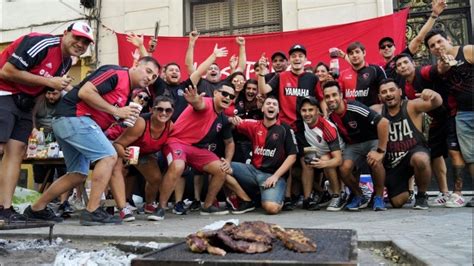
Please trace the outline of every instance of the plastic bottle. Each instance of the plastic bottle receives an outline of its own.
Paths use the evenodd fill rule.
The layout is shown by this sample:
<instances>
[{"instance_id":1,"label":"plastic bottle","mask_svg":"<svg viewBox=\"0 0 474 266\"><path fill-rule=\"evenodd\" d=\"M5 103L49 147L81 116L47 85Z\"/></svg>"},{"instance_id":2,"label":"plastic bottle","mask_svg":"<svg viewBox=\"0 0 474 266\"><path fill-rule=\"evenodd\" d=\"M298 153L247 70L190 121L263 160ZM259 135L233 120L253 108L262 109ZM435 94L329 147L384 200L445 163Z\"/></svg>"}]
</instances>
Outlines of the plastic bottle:
<instances>
[{"instance_id":1,"label":"plastic bottle","mask_svg":"<svg viewBox=\"0 0 474 266\"><path fill-rule=\"evenodd\" d=\"M35 158L37 153L37 146L38 148L37 142L38 144L36 137L30 136L28 140L27 158Z\"/></svg>"},{"instance_id":2,"label":"plastic bottle","mask_svg":"<svg viewBox=\"0 0 474 266\"><path fill-rule=\"evenodd\" d=\"M45 139L44 128L40 128L39 132L36 135L36 140L37 138L38 145L45 145Z\"/></svg>"},{"instance_id":3,"label":"plastic bottle","mask_svg":"<svg viewBox=\"0 0 474 266\"><path fill-rule=\"evenodd\" d=\"M330 73L335 79L339 77L339 61L338 57L339 49L334 47L329 49L330 58L331 58L330 62L329 71Z\"/></svg>"}]
</instances>

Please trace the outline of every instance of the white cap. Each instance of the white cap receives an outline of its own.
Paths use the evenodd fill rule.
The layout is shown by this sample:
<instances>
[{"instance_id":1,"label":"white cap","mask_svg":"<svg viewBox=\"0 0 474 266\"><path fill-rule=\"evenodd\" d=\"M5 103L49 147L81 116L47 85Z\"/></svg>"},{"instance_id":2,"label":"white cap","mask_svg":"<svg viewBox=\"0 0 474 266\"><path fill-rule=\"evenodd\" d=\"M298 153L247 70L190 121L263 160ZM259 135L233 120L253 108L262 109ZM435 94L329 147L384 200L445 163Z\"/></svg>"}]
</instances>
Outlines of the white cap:
<instances>
[{"instance_id":1,"label":"white cap","mask_svg":"<svg viewBox=\"0 0 474 266\"><path fill-rule=\"evenodd\" d=\"M93 30L92 29L87 23L83 22L75 22L68 27L67 31L68 31L72 32L75 36L79 36L84 37L88 39L92 42L94 42L93 34Z\"/></svg>"}]
</instances>

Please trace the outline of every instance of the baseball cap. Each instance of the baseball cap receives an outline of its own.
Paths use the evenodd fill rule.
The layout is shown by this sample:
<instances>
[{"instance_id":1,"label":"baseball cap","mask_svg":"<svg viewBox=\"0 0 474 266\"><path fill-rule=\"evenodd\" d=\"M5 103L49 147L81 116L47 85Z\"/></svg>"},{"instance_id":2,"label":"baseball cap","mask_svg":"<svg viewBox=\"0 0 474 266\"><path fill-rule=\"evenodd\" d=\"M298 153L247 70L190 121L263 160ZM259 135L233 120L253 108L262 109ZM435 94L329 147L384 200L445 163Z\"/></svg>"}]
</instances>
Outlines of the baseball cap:
<instances>
[{"instance_id":1,"label":"baseball cap","mask_svg":"<svg viewBox=\"0 0 474 266\"><path fill-rule=\"evenodd\" d=\"M303 104L307 102L310 103L310 104L318 107L318 109L320 108L319 101L313 96L308 96L304 98L303 98L301 102L300 108L300 110L303 105Z\"/></svg>"},{"instance_id":2,"label":"baseball cap","mask_svg":"<svg viewBox=\"0 0 474 266\"><path fill-rule=\"evenodd\" d=\"M288 53L290 56L293 52L297 51L301 51L306 57L306 49L303 45L299 44L294 44L296 45L293 45L290 49Z\"/></svg>"},{"instance_id":3,"label":"baseball cap","mask_svg":"<svg viewBox=\"0 0 474 266\"><path fill-rule=\"evenodd\" d=\"M288 60L284 52L282 51L277 51L273 53L271 57L272 62L276 56L280 56L286 60Z\"/></svg>"},{"instance_id":4,"label":"baseball cap","mask_svg":"<svg viewBox=\"0 0 474 266\"><path fill-rule=\"evenodd\" d=\"M384 42L389 42L393 44L395 44L393 38L386 36L387 37L383 37L378 43L379 48Z\"/></svg>"},{"instance_id":5,"label":"baseball cap","mask_svg":"<svg viewBox=\"0 0 474 266\"><path fill-rule=\"evenodd\" d=\"M92 42L94 42L93 34L93 30L92 29L87 23L83 22L76 22L72 24L67 28L67 31L69 31L73 33L73 35L87 38L88 39Z\"/></svg>"}]
</instances>

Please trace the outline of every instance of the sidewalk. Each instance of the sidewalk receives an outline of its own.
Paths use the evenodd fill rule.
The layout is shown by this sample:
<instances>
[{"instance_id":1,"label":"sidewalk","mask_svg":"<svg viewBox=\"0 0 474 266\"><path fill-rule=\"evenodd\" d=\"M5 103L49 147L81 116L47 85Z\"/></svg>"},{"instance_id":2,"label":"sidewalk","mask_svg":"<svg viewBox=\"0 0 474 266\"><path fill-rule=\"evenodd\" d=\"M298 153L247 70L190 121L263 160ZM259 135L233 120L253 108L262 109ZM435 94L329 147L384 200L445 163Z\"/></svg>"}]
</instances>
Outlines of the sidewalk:
<instances>
[{"instance_id":1,"label":"sidewalk","mask_svg":"<svg viewBox=\"0 0 474 266\"><path fill-rule=\"evenodd\" d=\"M357 231L359 241L391 241L400 248L412 254L422 261L432 265L473 265L473 208L431 208L427 211L413 210L407 207L402 209L390 209L384 212L375 212L371 210L364 210L360 212L349 212L305 211L300 209L271 216L263 214L261 210L241 215L209 216L202 216L197 213L180 216L167 211L165 221L155 222L146 221L146 216L138 215L136 221L116 226L100 226L90 227L80 226L77 218L73 218L55 226L54 231L54 237L105 240L132 240L166 242L176 242L182 240L185 236L198 230L206 225L219 220L237 219L241 221L256 220L261 220L272 223L276 223L284 227L352 229ZM34 229L4 231L0 231L0 238L8 238L8 236L23 237L47 236L48 229Z\"/></svg>"}]
</instances>

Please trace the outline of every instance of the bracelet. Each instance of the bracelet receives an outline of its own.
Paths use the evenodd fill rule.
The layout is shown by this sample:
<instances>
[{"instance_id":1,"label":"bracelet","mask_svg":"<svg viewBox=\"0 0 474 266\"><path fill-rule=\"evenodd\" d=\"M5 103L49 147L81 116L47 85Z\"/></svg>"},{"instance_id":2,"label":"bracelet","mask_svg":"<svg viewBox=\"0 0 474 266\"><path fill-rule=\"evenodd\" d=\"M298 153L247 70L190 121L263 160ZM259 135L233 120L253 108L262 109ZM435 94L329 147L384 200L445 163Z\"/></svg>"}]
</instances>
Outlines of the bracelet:
<instances>
[{"instance_id":1,"label":"bracelet","mask_svg":"<svg viewBox=\"0 0 474 266\"><path fill-rule=\"evenodd\" d=\"M432 15L430 16L431 18L436 20L438 17L437 15Z\"/></svg>"},{"instance_id":2,"label":"bracelet","mask_svg":"<svg viewBox=\"0 0 474 266\"><path fill-rule=\"evenodd\" d=\"M257 76L264 77L266 76L262 74L258 74L259 75Z\"/></svg>"}]
</instances>

